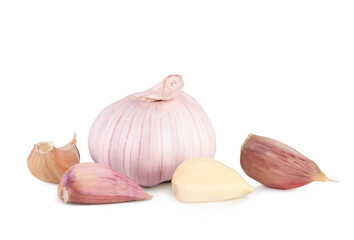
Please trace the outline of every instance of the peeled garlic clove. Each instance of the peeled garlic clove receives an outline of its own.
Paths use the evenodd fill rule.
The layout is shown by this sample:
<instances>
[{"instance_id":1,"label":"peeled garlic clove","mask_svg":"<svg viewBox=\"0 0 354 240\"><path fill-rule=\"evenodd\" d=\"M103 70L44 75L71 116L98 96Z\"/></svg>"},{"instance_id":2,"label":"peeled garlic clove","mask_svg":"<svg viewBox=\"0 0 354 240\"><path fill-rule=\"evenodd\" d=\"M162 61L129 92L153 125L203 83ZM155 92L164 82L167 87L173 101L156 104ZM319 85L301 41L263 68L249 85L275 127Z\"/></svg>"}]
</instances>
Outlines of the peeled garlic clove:
<instances>
[{"instance_id":1,"label":"peeled garlic clove","mask_svg":"<svg viewBox=\"0 0 354 240\"><path fill-rule=\"evenodd\" d=\"M40 142L34 145L34 147L29 156L27 162L28 167L30 171L34 176L43 181L53 183L59 183L60 179L67 169L76 164L80 162L80 155L78 150L76 146L76 134L74 134L73 140L67 144L61 147L57 148L54 146L52 142Z\"/></svg>"},{"instance_id":2,"label":"peeled garlic clove","mask_svg":"<svg viewBox=\"0 0 354 240\"><path fill-rule=\"evenodd\" d=\"M294 149L276 140L269 138L250 134L244 143L241 149L241 157L240 159L242 168L248 176L268 187L280 189L289 189L299 187L307 184L313 181L330 181L326 175L320 170L316 163L306 157Z\"/></svg>"},{"instance_id":3,"label":"peeled garlic clove","mask_svg":"<svg viewBox=\"0 0 354 240\"><path fill-rule=\"evenodd\" d=\"M138 200L147 200L152 198L138 185L134 181L123 174L113 169L96 163L81 163L73 166L67 171L61 179L58 189L58 197L66 202L92 204L103 203L114 203Z\"/></svg>"},{"instance_id":4,"label":"peeled garlic clove","mask_svg":"<svg viewBox=\"0 0 354 240\"><path fill-rule=\"evenodd\" d=\"M238 198L250 193L254 190L236 171L225 165L213 159L205 158L192 158L182 163L176 170L172 179L172 190L177 199L184 202L201 202L218 201Z\"/></svg>"}]
</instances>

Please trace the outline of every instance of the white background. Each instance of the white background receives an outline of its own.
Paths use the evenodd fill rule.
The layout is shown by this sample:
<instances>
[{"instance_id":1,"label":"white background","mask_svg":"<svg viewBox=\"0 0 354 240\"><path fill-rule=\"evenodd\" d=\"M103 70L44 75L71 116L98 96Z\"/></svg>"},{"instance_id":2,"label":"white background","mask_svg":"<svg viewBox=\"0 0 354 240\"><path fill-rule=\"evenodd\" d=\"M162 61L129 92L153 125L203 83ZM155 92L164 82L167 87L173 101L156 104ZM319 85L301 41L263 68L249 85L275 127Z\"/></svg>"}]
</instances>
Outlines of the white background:
<instances>
[{"instance_id":1,"label":"white background","mask_svg":"<svg viewBox=\"0 0 354 240\"><path fill-rule=\"evenodd\" d=\"M0 5L0 94L1 115L0 134L1 168L0 239L7 239L294 239L353 239L353 212L354 86L354 1L273 0L261 1L153 1L31 1L1 0ZM132 93L150 88L169 74L181 74L186 82L184 90L199 101L209 116L217 135L217 150L215 158L238 171L256 190L242 199L213 203L187 204L177 201L172 194L170 182L145 190L154 196L151 201L104 205L75 205L62 203L56 195L57 185L40 182L28 172L26 161L34 143L41 141L52 141L59 147L71 140L73 132L77 131L79 148L83 162L92 162L87 145L88 132L95 117L105 106ZM336 183L315 182L297 189L285 191L266 188L246 176L239 165L240 146L249 133L275 138L293 147L315 161L329 177L340 181Z\"/></svg>"}]
</instances>

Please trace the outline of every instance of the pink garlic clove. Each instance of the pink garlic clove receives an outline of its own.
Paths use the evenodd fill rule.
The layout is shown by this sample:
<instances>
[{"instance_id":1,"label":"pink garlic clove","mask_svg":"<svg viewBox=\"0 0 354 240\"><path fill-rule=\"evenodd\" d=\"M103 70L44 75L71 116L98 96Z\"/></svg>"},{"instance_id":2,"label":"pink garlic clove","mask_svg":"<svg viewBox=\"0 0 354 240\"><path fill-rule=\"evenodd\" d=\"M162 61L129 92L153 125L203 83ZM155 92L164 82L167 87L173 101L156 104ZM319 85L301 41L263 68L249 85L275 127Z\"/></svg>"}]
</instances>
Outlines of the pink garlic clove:
<instances>
[{"instance_id":1,"label":"pink garlic clove","mask_svg":"<svg viewBox=\"0 0 354 240\"><path fill-rule=\"evenodd\" d=\"M319 168L316 163L306 157L294 149L276 140L269 138L250 134L242 146L240 162L243 169L248 176L268 187L280 189L289 189L299 187L307 184L313 181L331 181Z\"/></svg>"},{"instance_id":2,"label":"pink garlic clove","mask_svg":"<svg viewBox=\"0 0 354 240\"><path fill-rule=\"evenodd\" d=\"M60 181L58 189L58 196L65 202L90 204L107 203L115 203L139 200L148 200L153 198L145 192L142 188L131 179L123 174L113 169L96 163L81 163L73 166L64 174Z\"/></svg>"}]
</instances>

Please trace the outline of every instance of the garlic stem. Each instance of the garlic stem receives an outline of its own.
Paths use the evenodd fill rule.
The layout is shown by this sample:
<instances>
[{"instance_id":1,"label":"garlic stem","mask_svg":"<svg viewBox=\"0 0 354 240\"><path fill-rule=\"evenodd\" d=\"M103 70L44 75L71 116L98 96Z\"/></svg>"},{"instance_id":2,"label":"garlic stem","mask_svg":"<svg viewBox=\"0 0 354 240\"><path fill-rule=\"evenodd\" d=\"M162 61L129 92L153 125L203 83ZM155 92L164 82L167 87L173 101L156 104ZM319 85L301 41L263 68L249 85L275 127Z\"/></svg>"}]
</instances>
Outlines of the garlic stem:
<instances>
[{"instance_id":1,"label":"garlic stem","mask_svg":"<svg viewBox=\"0 0 354 240\"><path fill-rule=\"evenodd\" d=\"M169 76L164 79L164 80L160 82L150 89L146 90L146 91L134 94L133 96L137 97L144 101L150 102L157 101L166 101L171 99L180 94L182 89L184 85L184 81L180 75L169 75Z\"/></svg>"}]
</instances>

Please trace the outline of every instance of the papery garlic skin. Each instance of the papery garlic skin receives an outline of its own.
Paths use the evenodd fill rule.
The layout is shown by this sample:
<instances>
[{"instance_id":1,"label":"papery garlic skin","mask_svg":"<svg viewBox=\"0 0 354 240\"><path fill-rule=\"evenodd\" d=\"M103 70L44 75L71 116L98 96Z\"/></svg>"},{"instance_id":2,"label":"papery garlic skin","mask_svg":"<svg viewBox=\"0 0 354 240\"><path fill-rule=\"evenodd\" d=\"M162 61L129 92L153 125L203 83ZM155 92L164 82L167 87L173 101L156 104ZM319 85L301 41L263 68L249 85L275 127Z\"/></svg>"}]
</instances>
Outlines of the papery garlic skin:
<instances>
[{"instance_id":1,"label":"papery garlic skin","mask_svg":"<svg viewBox=\"0 0 354 240\"><path fill-rule=\"evenodd\" d=\"M241 165L246 174L250 177L268 187L279 189L289 189L299 187L307 184L313 181L331 181L319 168L316 163L306 157L296 150L276 140L269 138L250 134L244 143L241 149L241 155L240 159Z\"/></svg>"},{"instance_id":2,"label":"papery garlic skin","mask_svg":"<svg viewBox=\"0 0 354 240\"><path fill-rule=\"evenodd\" d=\"M111 167L125 174L142 186L153 186L165 181L169 181L178 165L187 159L199 156L214 158L216 145L214 130L206 114L198 102L181 90L184 84L180 75L171 75L147 91L132 94L108 106L98 115L91 128L88 141L90 153L94 161Z\"/></svg>"},{"instance_id":3,"label":"papery garlic skin","mask_svg":"<svg viewBox=\"0 0 354 240\"><path fill-rule=\"evenodd\" d=\"M126 202L140 200L147 200L151 199L151 196L147 194L144 190L131 179L115 170L97 163L81 163L73 166L69 169L67 171L61 179L58 188L58 196L65 202L89 204L112 203Z\"/></svg>"},{"instance_id":4,"label":"papery garlic skin","mask_svg":"<svg viewBox=\"0 0 354 240\"><path fill-rule=\"evenodd\" d=\"M183 202L206 202L228 200L238 198L253 192L253 187L248 184L235 170L213 159L203 158L192 158L182 163L176 170L172 179L172 190L177 199Z\"/></svg>"},{"instance_id":5,"label":"papery garlic skin","mask_svg":"<svg viewBox=\"0 0 354 240\"><path fill-rule=\"evenodd\" d=\"M57 148L54 146L52 142L40 142L34 145L34 147L29 156L27 162L28 167L31 173L37 178L43 181L53 183L58 183L60 179L67 169L76 164L80 162L80 155L78 149L76 145L76 134L74 134L73 140L67 144L61 147Z\"/></svg>"}]
</instances>

